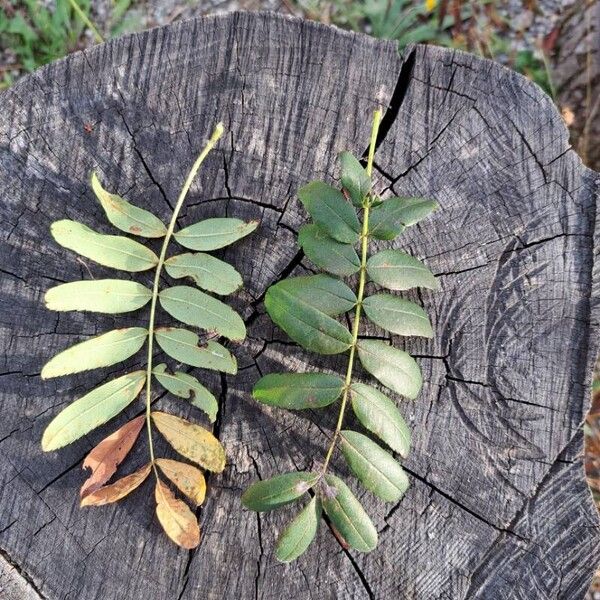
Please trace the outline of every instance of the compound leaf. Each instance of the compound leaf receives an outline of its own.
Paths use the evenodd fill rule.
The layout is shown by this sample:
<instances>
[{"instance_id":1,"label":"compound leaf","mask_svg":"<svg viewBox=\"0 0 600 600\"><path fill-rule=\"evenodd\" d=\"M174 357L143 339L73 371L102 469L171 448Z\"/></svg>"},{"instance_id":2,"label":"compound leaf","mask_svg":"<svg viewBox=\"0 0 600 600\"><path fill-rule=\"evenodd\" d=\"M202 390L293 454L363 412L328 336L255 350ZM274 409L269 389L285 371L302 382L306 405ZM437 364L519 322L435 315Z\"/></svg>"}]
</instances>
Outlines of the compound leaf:
<instances>
[{"instance_id":1,"label":"compound leaf","mask_svg":"<svg viewBox=\"0 0 600 600\"><path fill-rule=\"evenodd\" d=\"M363 307L366 315L372 322L386 330L401 336L420 336L429 338L433 337L433 330L426 312L417 304L390 294L377 294L363 299Z\"/></svg>"},{"instance_id":2,"label":"compound leaf","mask_svg":"<svg viewBox=\"0 0 600 600\"><path fill-rule=\"evenodd\" d=\"M370 552L376 547L378 538L376 529L361 504L344 482L336 476L329 474L325 476L328 487L322 495L322 504L325 512L338 532L350 547L362 552Z\"/></svg>"},{"instance_id":3,"label":"compound leaf","mask_svg":"<svg viewBox=\"0 0 600 600\"><path fill-rule=\"evenodd\" d=\"M358 241L361 228L356 212L340 191L320 181L314 181L300 188L298 195L300 200L317 225L326 233L339 242L352 244Z\"/></svg>"},{"instance_id":4,"label":"compound leaf","mask_svg":"<svg viewBox=\"0 0 600 600\"><path fill-rule=\"evenodd\" d=\"M148 464L131 474L123 477L112 484L100 487L82 498L80 502L80 506L99 506L116 502L126 496L142 484L148 476L151 470L151 463Z\"/></svg>"},{"instance_id":5,"label":"compound leaf","mask_svg":"<svg viewBox=\"0 0 600 600\"><path fill-rule=\"evenodd\" d=\"M155 329L155 337L158 344L165 353L176 360L195 367L219 371L230 374L237 374L237 364L236 360L227 349L217 342L209 341L198 347L199 335L184 329L169 327Z\"/></svg>"},{"instance_id":6,"label":"compound leaf","mask_svg":"<svg viewBox=\"0 0 600 600\"><path fill-rule=\"evenodd\" d=\"M299 232L298 243L308 258L317 266L332 274L342 277L349 276L360 271L360 260L354 248L349 244L339 242L335 240L322 231L317 225L312 224L302 225Z\"/></svg>"},{"instance_id":7,"label":"compound leaf","mask_svg":"<svg viewBox=\"0 0 600 600\"><path fill-rule=\"evenodd\" d=\"M282 533L278 540L276 548L276 558L282 562L291 562L297 558L305 552L315 537L320 519L322 510L320 501L315 495L310 501L289 524Z\"/></svg>"},{"instance_id":8,"label":"compound leaf","mask_svg":"<svg viewBox=\"0 0 600 600\"><path fill-rule=\"evenodd\" d=\"M385 501L396 502L403 496L409 486L408 477L398 462L387 452L366 436L355 431L343 430L341 434L341 449L350 469L366 488Z\"/></svg>"},{"instance_id":9,"label":"compound leaf","mask_svg":"<svg viewBox=\"0 0 600 600\"><path fill-rule=\"evenodd\" d=\"M228 295L240 289L244 285L241 276L236 269L224 261L205 253L198 252L181 254L171 257L165 261L165 269L170 276L176 279L187 277L191 278L199 288L221 295Z\"/></svg>"},{"instance_id":10,"label":"compound leaf","mask_svg":"<svg viewBox=\"0 0 600 600\"><path fill-rule=\"evenodd\" d=\"M125 360L139 351L144 344L148 335L148 330L140 327L130 327L132 328L117 329L79 343L63 351L51 359L42 369L41 378L46 379L112 365Z\"/></svg>"},{"instance_id":11,"label":"compound leaf","mask_svg":"<svg viewBox=\"0 0 600 600\"><path fill-rule=\"evenodd\" d=\"M231 340L240 341L246 337L246 330L243 320L231 307L195 288L188 286L175 286L162 290L159 294L160 304L171 316L186 324L212 331Z\"/></svg>"},{"instance_id":12,"label":"compound leaf","mask_svg":"<svg viewBox=\"0 0 600 600\"><path fill-rule=\"evenodd\" d=\"M171 459L160 458L155 461L163 473L178 489L198 506L204 502L206 491L206 484L204 476L200 470L194 466Z\"/></svg>"},{"instance_id":13,"label":"compound leaf","mask_svg":"<svg viewBox=\"0 0 600 600\"><path fill-rule=\"evenodd\" d=\"M194 224L174 233L175 240L188 249L199 251L210 251L224 247L252 233L258 226L258 221L245 222L236 218L210 218Z\"/></svg>"},{"instance_id":14,"label":"compound leaf","mask_svg":"<svg viewBox=\"0 0 600 600\"><path fill-rule=\"evenodd\" d=\"M94 389L62 410L50 423L44 432L42 439L42 450L47 451L56 450L74 441L116 416L137 397L144 384L146 374L142 369L122 376L108 382Z\"/></svg>"},{"instance_id":15,"label":"compound leaf","mask_svg":"<svg viewBox=\"0 0 600 600\"><path fill-rule=\"evenodd\" d=\"M372 256L367 262L367 272L374 282L386 288L393 290L406 290L416 287L420 287L432 289L438 289L439 285L435 277L427 267L419 260L399 250L385 250Z\"/></svg>"},{"instance_id":16,"label":"compound leaf","mask_svg":"<svg viewBox=\"0 0 600 600\"><path fill-rule=\"evenodd\" d=\"M189 399L191 404L204 411L208 416L211 423L215 421L218 410L218 404L215 396L194 377L186 373L180 371L176 371L172 374L167 372L166 368L166 364L162 363L153 368L152 372L161 385L171 393L177 396L185 399Z\"/></svg>"},{"instance_id":17,"label":"compound leaf","mask_svg":"<svg viewBox=\"0 0 600 600\"><path fill-rule=\"evenodd\" d=\"M46 308L56 311L84 311L114 314L130 312L139 309L148 303L152 296L152 292L142 284L132 281L113 279L101 279L97 280L76 281L62 284L49 289L44 296Z\"/></svg>"},{"instance_id":18,"label":"compound leaf","mask_svg":"<svg viewBox=\"0 0 600 600\"><path fill-rule=\"evenodd\" d=\"M361 340L357 346L359 358L364 368L386 386L396 392L410 399L415 399L421 390L422 384L422 377L420 368L414 359L406 352L393 347L379 340Z\"/></svg>"},{"instance_id":19,"label":"compound leaf","mask_svg":"<svg viewBox=\"0 0 600 600\"><path fill-rule=\"evenodd\" d=\"M348 192L355 206L360 207L364 199L371 190L371 180L369 176L358 160L349 152L345 151L340 153L339 157L341 165L341 182L343 186Z\"/></svg>"},{"instance_id":20,"label":"compound leaf","mask_svg":"<svg viewBox=\"0 0 600 600\"><path fill-rule=\"evenodd\" d=\"M188 549L192 549L198 546L200 539L200 529L196 517L184 502L176 498L171 490L161 481L157 480L155 489L156 513L160 523L168 537L176 544L181 547Z\"/></svg>"},{"instance_id":21,"label":"compound leaf","mask_svg":"<svg viewBox=\"0 0 600 600\"><path fill-rule=\"evenodd\" d=\"M359 383L353 383L350 388L351 399L353 411L360 422L365 428L377 436L391 448L403 457L408 455L411 443L411 433L404 419L395 404L386 396L374 387Z\"/></svg>"},{"instance_id":22,"label":"compound leaf","mask_svg":"<svg viewBox=\"0 0 600 600\"><path fill-rule=\"evenodd\" d=\"M340 396L343 390L344 382L340 377L324 373L286 373L284 374L269 374L261 378L255 385L253 391L253 398L264 404L294 410L325 407L336 401Z\"/></svg>"},{"instance_id":23,"label":"compound leaf","mask_svg":"<svg viewBox=\"0 0 600 600\"><path fill-rule=\"evenodd\" d=\"M300 497L315 485L319 478L318 474L309 472L292 472L278 475L266 480L259 481L250 486L243 494L241 499L244 506L249 509L259 512L264 512L269 511L294 501Z\"/></svg>"},{"instance_id":24,"label":"compound leaf","mask_svg":"<svg viewBox=\"0 0 600 600\"><path fill-rule=\"evenodd\" d=\"M150 212L135 206L131 204L118 195L107 192L101 185L96 173L92 173L91 182L92 188L96 196L100 202L110 223L123 232L149 238L159 238L165 236L167 229L160 219Z\"/></svg>"},{"instance_id":25,"label":"compound leaf","mask_svg":"<svg viewBox=\"0 0 600 600\"><path fill-rule=\"evenodd\" d=\"M154 268L158 262L158 258L155 253L138 242L128 238L120 236L101 234L80 223L67 219L54 222L51 226L51 233L58 244L71 250L104 266L131 272L145 271Z\"/></svg>"},{"instance_id":26,"label":"compound leaf","mask_svg":"<svg viewBox=\"0 0 600 600\"><path fill-rule=\"evenodd\" d=\"M157 411L152 411L152 418L157 428L173 448L184 457L211 471L219 473L223 471L225 464L225 450L217 438L209 431L198 425L176 416Z\"/></svg>"}]
</instances>

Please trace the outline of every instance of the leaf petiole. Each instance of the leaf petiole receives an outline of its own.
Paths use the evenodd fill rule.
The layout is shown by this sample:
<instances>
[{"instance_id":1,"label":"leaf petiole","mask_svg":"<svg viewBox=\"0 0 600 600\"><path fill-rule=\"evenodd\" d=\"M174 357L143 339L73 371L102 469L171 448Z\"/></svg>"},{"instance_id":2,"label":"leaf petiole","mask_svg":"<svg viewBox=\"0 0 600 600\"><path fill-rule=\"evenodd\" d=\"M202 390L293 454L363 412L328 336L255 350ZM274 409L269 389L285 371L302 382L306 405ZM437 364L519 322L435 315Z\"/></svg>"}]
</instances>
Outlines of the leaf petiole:
<instances>
[{"instance_id":1,"label":"leaf petiole","mask_svg":"<svg viewBox=\"0 0 600 600\"><path fill-rule=\"evenodd\" d=\"M320 479L325 475L341 431L344 419L352 377L357 345L364 292L366 281L366 265L368 256L369 226L369 214L371 203L371 194L369 193L363 201L363 215L361 235L361 247L359 279L357 293L357 299L352 331L352 343L350 349L342 399L336 427L321 470ZM379 129L382 117L381 108L374 111L370 143L366 168L367 174L371 177L372 173L375 149Z\"/></svg>"},{"instance_id":2,"label":"leaf petiole","mask_svg":"<svg viewBox=\"0 0 600 600\"><path fill-rule=\"evenodd\" d=\"M193 181L200 167L224 132L223 124L219 122L215 128L208 142L194 163L180 193L164 238L155 273L153 286L148 329L148 347L146 377L146 424L151 462L157 480L158 476L155 459L152 436L151 409L151 389L153 362L153 350L155 317L159 288L161 271L165 261L167 249L174 230L177 218Z\"/></svg>"}]
</instances>

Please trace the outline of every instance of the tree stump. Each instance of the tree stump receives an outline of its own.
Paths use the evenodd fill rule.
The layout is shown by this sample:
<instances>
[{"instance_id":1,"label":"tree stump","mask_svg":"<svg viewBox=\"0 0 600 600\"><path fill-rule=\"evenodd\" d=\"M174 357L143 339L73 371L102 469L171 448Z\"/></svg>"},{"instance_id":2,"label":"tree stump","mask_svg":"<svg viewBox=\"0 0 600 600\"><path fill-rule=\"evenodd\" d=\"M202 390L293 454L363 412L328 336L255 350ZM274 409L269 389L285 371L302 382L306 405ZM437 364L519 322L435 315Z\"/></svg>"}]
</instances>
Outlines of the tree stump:
<instances>
[{"instance_id":1,"label":"tree stump","mask_svg":"<svg viewBox=\"0 0 600 600\"><path fill-rule=\"evenodd\" d=\"M588 407L600 312L597 216L598 174L585 168L569 146L567 132L550 100L532 83L494 63L449 50L417 45L398 55L395 44L277 15L240 13L185 22L108 42L37 71L1 96L0 163L2 234L1 303L3 352L0 439L0 545L5 563L6 596L59 599L326 598L428 599L439 598L582 598L596 566L600 540L599 522L582 470L582 423ZM208 499L199 512L204 535L200 547L191 553L177 548L160 532L149 482L118 505L80 510L77 490L85 476L80 463L93 444L143 409L141 400L115 421L57 453L42 454L39 437L59 409L108 376L100 371L43 383L38 376L42 364L57 351L91 334L142 321L144 314L130 318L47 312L41 299L46 289L60 282L112 274L58 247L48 234L51 221L71 217L102 231L110 231L87 183L94 168L108 187L167 218L190 165L218 119L229 132L203 167L179 222L182 226L209 216L225 215L262 219L259 230L224 254L244 275L246 286L235 301L247 320L250 338L235 349L241 369L236 377L201 376L222 398L216 433L227 448L229 465L222 476L210 476ZM396 506L359 494L380 533L379 547L367 556L344 550L323 526L309 552L289 567L275 562L274 539L291 514L284 510L258 516L241 508L240 493L251 481L322 460L336 409L298 414L259 405L248 394L261 373L320 365L341 371L344 357L324 358L302 352L265 316L262 298L267 286L285 276L313 269L295 244L296 231L307 218L296 197L297 188L311 179L337 177L336 154L344 148L358 155L367 147L372 110L387 106L376 155L376 188L394 194L436 197L442 208L422 226L414 227L395 243L426 261L441 281L441 292L423 292L418 299L433 318L435 340L393 340L418 357L426 384L416 402L397 400L413 429L414 449L405 464L412 483L408 493ZM142 442L125 464L132 469L148 458ZM182 416L198 417L188 405L161 398Z\"/></svg>"}]
</instances>

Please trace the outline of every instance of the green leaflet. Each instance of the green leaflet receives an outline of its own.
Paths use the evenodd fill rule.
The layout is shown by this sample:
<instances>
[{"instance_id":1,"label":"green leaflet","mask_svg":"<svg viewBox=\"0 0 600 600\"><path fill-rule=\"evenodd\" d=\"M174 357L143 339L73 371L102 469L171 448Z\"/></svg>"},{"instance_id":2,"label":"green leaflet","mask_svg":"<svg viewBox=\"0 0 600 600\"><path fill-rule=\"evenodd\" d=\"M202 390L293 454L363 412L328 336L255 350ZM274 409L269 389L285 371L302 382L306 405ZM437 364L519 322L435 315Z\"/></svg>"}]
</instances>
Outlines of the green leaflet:
<instances>
[{"instance_id":1,"label":"green leaflet","mask_svg":"<svg viewBox=\"0 0 600 600\"><path fill-rule=\"evenodd\" d=\"M173 256L165 261L165 269L170 276L176 279L187 277L191 278L199 288L221 295L228 295L240 289L244 285L241 276L230 264L208 254L199 252L197 253L186 253Z\"/></svg>"},{"instance_id":2,"label":"green leaflet","mask_svg":"<svg viewBox=\"0 0 600 600\"><path fill-rule=\"evenodd\" d=\"M397 502L404 494L409 486L408 477L397 461L387 452L363 434L345 429L341 434L341 449L351 471L361 482L365 487L384 500L390 502Z\"/></svg>"},{"instance_id":3,"label":"green leaflet","mask_svg":"<svg viewBox=\"0 0 600 600\"><path fill-rule=\"evenodd\" d=\"M156 341L162 350L172 358L191 366L233 374L237 374L237 362L230 352L220 344L213 341L209 341L198 347L199 335L184 329L169 327L162 327L155 330Z\"/></svg>"},{"instance_id":4,"label":"green leaflet","mask_svg":"<svg viewBox=\"0 0 600 600\"><path fill-rule=\"evenodd\" d=\"M131 204L119 196L108 192L101 185L96 173L92 173L91 180L92 188L101 204L110 223L125 233L136 235L149 238L159 238L165 236L167 229L160 219L148 211L135 206Z\"/></svg>"},{"instance_id":5,"label":"green leaflet","mask_svg":"<svg viewBox=\"0 0 600 600\"><path fill-rule=\"evenodd\" d=\"M315 485L318 479L318 474L307 472L293 472L278 475L270 479L257 482L250 486L244 493L241 499L244 506L251 510L259 512L266 512L292 502L300 497Z\"/></svg>"},{"instance_id":6,"label":"green leaflet","mask_svg":"<svg viewBox=\"0 0 600 600\"><path fill-rule=\"evenodd\" d=\"M286 373L284 374L269 374L261 378L255 385L253 389L253 397L260 402L268 405L295 410L326 407L336 401L342 393L344 382L340 377L324 373Z\"/></svg>"},{"instance_id":7,"label":"green leaflet","mask_svg":"<svg viewBox=\"0 0 600 600\"><path fill-rule=\"evenodd\" d=\"M352 336L348 330L337 321L309 305L302 299L289 292L284 285L276 284L269 288L265 297L265 306L272 320L295 341L305 348L323 354L336 354L346 350L352 345Z\"/></svg>"},{"instance_id":8,"label":"green leaflet","mask_svg":"<svg viewBox=\"0 0 600 600\"><path fill-rule=\"evenodd\" d=\"M58 311L86 311L110 314L127 313L138 309L149 303L153 293L145 286L133 281L114 279L99 279L101 280L75 281L59 285L49 289L44 296L47 309Z\"/></svg>"},{"instance_id":9,"label":"green leaflet","mask_svg":"<svg viewBox=\"0 0 600 600\"><path fill-rule=\"evenodd\" d=\"M51 233L58 244L71 250L102 265L113 268L133 272L145 271L157 266L158 258L154 252L141 244L126 237L101 234L94 231L81 223L65 219L54 222L51 227Z\"/></svg>"},{"instance_id":10,"label":"green leaflet","mask_svg":"<svg viewBox=\"0 0 600 600\"><path fill-rule=\"evenodd\" d=\"M244 339L246 335L246 330L243 320L231 307L195 288L187 286L176 286L162 290L159 294L159 300L162 307L173 317L186 324L202 328L208 331L213 331L231 340L239 341Z\"/></svg>"},{"instance_id":11,"label":"green leaflet","mask_svg":"<svg viewBox=\"0 0 600 600\"><path fill-rule=\"evenodd\" d=\"M311 224L307 224L300 227L298 242L301 247L308 258L317 266L332 274L342 277L351 275L359 271L360 267L360 260L354 248L349 244L338 242L322 231L317 225Z\"/></svg>"},{"instance_id":12,"label":"green leaflet","mask_svg":"<svg viewBox=\"0 0 600 600\"><path fill-rule=\"evenodd\" d=\"M235 218L212 218L198 222L175 233L174 236L177 242L189 249L199 251L208 251L218 249L229 245L253 232L258 227L258 221L245 222Z\"/></svg>"},{"instance_id":13,"label":"green leaflet","mask_svg":"<svg viewBox=\"0 0 600 600\"><path fill-rule=\"evenodd\" d=\"M74 345L55 356L42 368L41 377L46 379L112 365L125 360L139 351L146 341L148 334L148 329L137 327L114 330Z\"/></svg>"},{"instance_id":14,"label":"green leaflet","mask_svg":"<svg viewBox=\"0 0 600 600\"><path fill-rule=\"evenodd\" d=\"M438 207L437 203L432 200L420 198L405 198L393 197L385 200L378 206L373 209L370 221L369 232L371 236L377 239L388 240L393 239L403 231L405 227L414 225L426 217Z\"/></svg>"},{"instance_id":15,"label":"green leaflet","mask_svg":"<svg viewBox=\"0 0 600 600\"><path fill-rule=\"evenodd\" d=\"M374 255L367 261L367 272L375 283L392 290L406 290L416 287L420 287L432 289L438 289L439 285L436 279L429 269L419 260L399 250L386 250Z\"/></svg>"},{"instance_id":16,"label":"green leaflet","mask_svg":"<svg viewBox=\"0 0 600 600\"><path fill-rule=\"evenodd\" d=\"M316 224L327 234L339 242L352 244L358 241L361 227L355 210L340 191L322 182L316 181L303 186L298 192L299 199Z\"/></svg>"},{"instance_id":17,"label":"green leaflet","mask_svg":"<svg viewBox=\"0 0 600 600\"><path fill-rule=\"evenodd\" d=\"M297 558L305 552L315 537L321 516L322 509L320 501L315 495L310 501L290 523L282 533L277 543L276 550L276 556L279 561L284 562L291 562Z\"/></svg>"},{"instance_id":18,"label":"green leaflet","mask_svg":"<svg viewBox=\"0 0 600 600\"><path fill-rule=\"evenodd\" d=\"M422 384L421 370L415 360L406 352L395 348L379 340L362 340L357 344L358 355L364 368L386 386L392 390L410 399L415 399L421 390Z\"/></svg>"},{"instance_id":19,"label":"green leaflet","mask_svg":"<svg viewBox=\"0 0 600 600\"><path fill-rule=\"evenodd\" d=\"M167 372L166 368L166 364L162 363L153 368L152 373L163 387L173 394L179 397L190 400L190 403L203 411L207 414L211 423L215 421L218 410L218 404L215 396L194 377L181 371L176 371L172 374Z\"/></svg>"},{"instance_id":20,"label":"green leaflet","mask_svg":"<svg viewBox=\"0 0 600 600\"><path fill-rule=\"evenodd\" d=\"M279 289L287 291L295 297L311 306L315 309L329 316L337 316L350 310L356 305L356 295L346 284L338 279L326 275L320 274L318 275L301 276L286 279L278 283Z\"/></svg>"},{"instance_id":21,"label":"green leaflet","mask_svg":"<svg viewBox=\"0 0 600 600\"><path fill-rule=\"evenodd\" d=\"M44 451L56 450L76 440L111 419L118 414L136 398L144 385L145 377L145 372L141 370L133 372L110 381L96 388L69 405L52 420L44 432L42 440L42 447Z\"/></svg>"},{"instance_id":22,"label":"green leaflet","mask_svg":"<svg viewBox=\"0 0 600 600\"><path fill-rule=\"evenodd\" d=\"M404 419L395 404L377 389L371 386L359 383L353 383L350 388L353 411L360 422L366 429L377 436L391 448L403 457L407 457L411 443L411 433Z\"/></svg>"},{"instance_id":23,"label":"green leaflet","mask_svg":"<svg viewBox=\"0 0 600 600\"><path fill-rule=\"evenodd\" d=\"M426 312L417 304L390 294L377 294L364 299L363 306L366 315L372 322L386 330L398 335L409 336L421 336L429 338L433 337L433 330Z\"/></svg>"},{"instance_id":24,"label":"green leaflet","mask_svg":"<svg viewBox=\"0 0 600 600\"><path fill-rule=\"evenodd\" d=\"M364 199L371 190L371 179L360 163L351 153L344 151L339 154L341 170L341 182L343 186L348 192L354 205L360 208Z\"/></svg>"},{"instance_id":25,"label":"green leaflet","mask_svg":"<svg viewBox=\"0 0 600 600\"><path fill-rule=\"evenodd\" d=\"M329 474L324 477L329 488L323 493L322 500L323 509L330 519L333 525L350 547L362 552L370 552L376 547L378 538L377 532L365 510L346 484L336 476Z\"/></svg>"}]
</instances>

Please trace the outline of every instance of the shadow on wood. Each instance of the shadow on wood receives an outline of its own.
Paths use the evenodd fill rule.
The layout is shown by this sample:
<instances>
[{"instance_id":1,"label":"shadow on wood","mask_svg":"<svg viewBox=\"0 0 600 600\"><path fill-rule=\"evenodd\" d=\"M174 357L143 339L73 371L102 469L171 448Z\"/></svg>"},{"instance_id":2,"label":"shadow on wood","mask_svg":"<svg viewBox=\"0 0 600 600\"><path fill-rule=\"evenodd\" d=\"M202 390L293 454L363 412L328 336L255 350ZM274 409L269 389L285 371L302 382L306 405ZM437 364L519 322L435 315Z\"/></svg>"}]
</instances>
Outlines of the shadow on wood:
<instances>
[{"instance_id":1,"label":"shadow on wood","mask_svg":"<svg viewBox=\"0 0 600 600\"><path fill-rule=\"evenodd\" d=\"M394 44L276 15L238 13L187 22L115 40L46 67L1 95L0 146L2 280L0 302L3 350L0 440L0 545L3 557L21 571L33 598L290 598L580 598L590 581L600 544L599 521L583 476L581 426L589 401L589 385L597 347L599 308L596 215L599 175L583 167L567 141L567 133L551 101L526 79L491 62L448 50L418 46L399 56ZM261 219L261 229L225 254L248 282L237 300L249 323L249 342L235 349L242 370L234 379L203 378L223 396L218 434L228 450L229 466L222 476L209 478L210 494L200 513L204 538L197 551L181 552L160 533L148 484L116 506L79 510L77 488L85 478L79 466L92 445L142 409L140 403L114 422L60 452L43 455L39 441L44 427L62 406L96 383L97 373L43 383L38 376L42 364L59 349L118 322L110 317L48 313L41 302L44 291L57 282L108 275L108 270L79 260L50 241L49 223L66 216L108 232L87 181L92 168L115 191L167 218L187 171L214 124L222 118L229 134L206 162L179 225L217 214ZM397 506L386 505L365 493L361 497L380 532L381 543L371 555L349 554L323 529L308 554L289 567L275 562L272 542L290 514L257 515L241 509L240 491L254 479L305 466L322 456L333 417L302 416L257 405L247 393L260 374L282 365L291 370L315 363L270 324L260 300L267 286L284 275L312 269L295 245L295 233L306 218L295 196L298 187L309 180L334 176L338 151L362 152L368 140L371 113L377 105L387 106L383 138L376 153L377 190L436 198L442 207L424 227L414 227L396 243L424 260L440 278L442 291L419 296L437 328L435 340L393 340L418 357L426 382L419 400L400 404L414 431L414 449L406 464L413 487ZM147 456L143 444L128 461L132 469ZM324 365L340 370L343 357L323 359ZM184 416L192 414L186 405L172 404Z\"/></svg>"}]
</instances>

